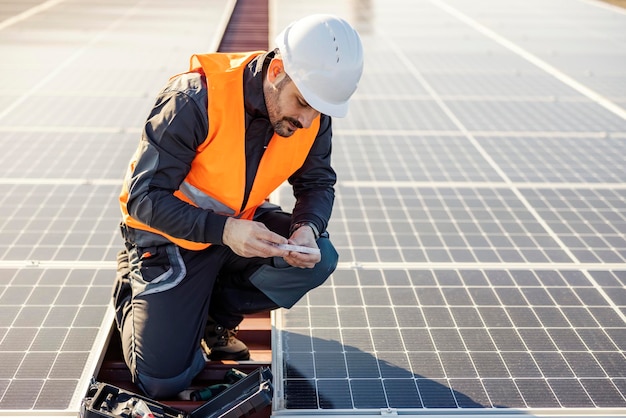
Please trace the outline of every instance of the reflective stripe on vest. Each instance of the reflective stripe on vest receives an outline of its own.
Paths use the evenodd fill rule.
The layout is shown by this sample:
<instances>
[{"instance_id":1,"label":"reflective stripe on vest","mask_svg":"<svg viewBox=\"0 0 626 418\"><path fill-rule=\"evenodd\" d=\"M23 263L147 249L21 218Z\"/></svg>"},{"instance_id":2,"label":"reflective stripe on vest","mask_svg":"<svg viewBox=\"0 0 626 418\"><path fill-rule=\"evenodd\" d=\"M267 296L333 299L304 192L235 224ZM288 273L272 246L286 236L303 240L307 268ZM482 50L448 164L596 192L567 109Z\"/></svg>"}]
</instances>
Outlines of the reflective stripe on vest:
<instances>
[{"instance_id":1,"label":"reflective stripe on vest","mask_svg":"<svg viewBox=\"0 0 626 418\"><path fill-rule=\"evenodd\" d=\"M316 118L308 129L299 129L289 138L273 135L261 159L245 209L241 210L244 198L246 175L245 140L245 113L243 89L243 73L248 63L262 52L236 54L222 53L195 55L191 57L190 71L202 68L207 78L209 131L206 139L199 148L186 178L174 195L190 204L225 215L252 220L256 208L262 204L269 195L302 166L318 133L320 118ZM163 232L156 230L133 218L127 213L128 189L125 183L120 199L124 220L128 226L160 234L180 246L192 250L200 250L208 247L210 243L199 243L173 237ZM134 169L134 160L130 169Z\"/></svg>"}]
</instances>

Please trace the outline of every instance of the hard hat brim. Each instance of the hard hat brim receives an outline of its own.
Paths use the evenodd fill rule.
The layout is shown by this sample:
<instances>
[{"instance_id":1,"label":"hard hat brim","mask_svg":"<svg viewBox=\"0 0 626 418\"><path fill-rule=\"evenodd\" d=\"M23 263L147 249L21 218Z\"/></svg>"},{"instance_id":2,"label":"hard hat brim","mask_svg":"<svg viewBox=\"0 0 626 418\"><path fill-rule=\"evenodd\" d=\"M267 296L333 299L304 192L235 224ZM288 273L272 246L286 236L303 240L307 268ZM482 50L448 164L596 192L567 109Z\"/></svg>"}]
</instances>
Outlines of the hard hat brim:
<instances>
[{"instance_id":1,"label":"hard hat brim","mask_svg":"<svg viewBox=\"0 0 626 418\"><path fill-rule=\"evenodd\" d=\"M349 103L347 102L337 104L328 102L321 99L314 93L306 87L306 84L301 82L290 75L290 77L308 104L314 109L323 114L333 117L342 118L346 116L349 108ZM285 67L285 71L289 76L289 70Z\"/></svg>"}]
</instances>

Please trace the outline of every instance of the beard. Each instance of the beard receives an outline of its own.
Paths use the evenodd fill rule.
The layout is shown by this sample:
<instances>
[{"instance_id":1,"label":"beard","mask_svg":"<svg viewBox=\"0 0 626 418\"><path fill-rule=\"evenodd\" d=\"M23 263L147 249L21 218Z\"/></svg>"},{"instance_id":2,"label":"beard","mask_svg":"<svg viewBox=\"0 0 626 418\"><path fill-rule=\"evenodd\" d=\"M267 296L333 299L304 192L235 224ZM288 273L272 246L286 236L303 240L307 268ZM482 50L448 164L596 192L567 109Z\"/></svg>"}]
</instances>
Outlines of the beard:
<instances>
[{"instance_id":1,"label":"beard","mask_svg":"<svg viewBox=\"0 0 626 418\"><path fill-rule=\"evenodd\" d=\"M273 124L273 128L276 134L282 137L288 137L292 136L296 129L302 128L302 125L296 120L292 118L288 117L283 117L283 118L274 123Z\"/></svg>"},{"instance_id":2,"label":"beard","mask_svg":"<svg viewBox=\"0 0 626 418\"><path fill-rule=\"evenodd\" d=\"M294 118L286 116L282 116L282 109L280 105L280 97L284 87L287 83L292 82L287 75L286 77L278 82L274 88L270 87L264 87L264 94L270 122L276 134L282 137L288 137L292 136L296 129L302 128L302 124Z\"/></svg>"}]
</instances>

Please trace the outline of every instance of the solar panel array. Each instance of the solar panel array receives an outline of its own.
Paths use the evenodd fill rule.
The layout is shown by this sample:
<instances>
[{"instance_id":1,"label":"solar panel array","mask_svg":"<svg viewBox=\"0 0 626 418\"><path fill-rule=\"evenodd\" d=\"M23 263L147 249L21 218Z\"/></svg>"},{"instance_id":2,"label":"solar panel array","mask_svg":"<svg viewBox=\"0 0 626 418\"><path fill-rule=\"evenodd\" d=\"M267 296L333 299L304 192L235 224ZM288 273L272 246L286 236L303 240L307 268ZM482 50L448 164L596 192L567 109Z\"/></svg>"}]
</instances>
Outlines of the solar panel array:
<instances>
[{"instance_id":1,"label":"solar panel array","mask_svg":"<svg viewBox=\"0 0 626 418\"><path fill-rule=\"evenodd\" d=\"M0 415L75 415L103 353L113 318L109 303L115 268L115 255L121 244L117 227L120 217L116 201L125 168L137 144L140 131L158 91L171 75L187 70L190 54L215 50L233 2L196 0L170 1L83 0L13 1L0 1L0 105L0 345Z\"/></svg>"},{"instance_id":2,"label":"solar panel array","mask_svg":"<svg viewBox=\"0 0 626 418\"><path fill-rule=\"evenodd\" d=\"M274 367L276 395L273 415L400 413L427 414L445 409L448 414L508 412L617 416L626 414L626 267L626 174L625 59L626 13L587 0L529 0L522 2L494 0L370 0L321 2L272 1L276 29L307 13L330 12L349 18L362 33L367 66L348 118L335 120L334 163L340 177L330 233L340 253L340 265L327 284L313 292L292 309L275 314ZM0 89L0 300L0 415L75 415L102 352L112 319L108 303L119 239L117 199L121 178L156 92L170 75L184 70L190 53L213 50L232 1L9 1L0 2L0 75L5 82ZM289 191L283 189L278 200L289 206Z\"/></svg>"},{"instance_id":3,"label":"solar panel array","mask_svg":"<svg viewBox=\"0 0 626 418\"><path fill-rule=\"evenodd\" d=\"M309 12L333 12L347 18L361 31L365 52L365 71L347 118L334 120L334 164L339 176L335 209L328 231L340 254L340 265L326 284L306 296L293 308L274 315L278 331L274 339L275 416L398 414L495 415L626 416L626 109L626 12L594 1L412 0L342 2L321 1L304 7L287 1L277 1L274 30ZM288 208L294 202L286 187L280 191L280 202Z\"/></svg>"}]
</instances>

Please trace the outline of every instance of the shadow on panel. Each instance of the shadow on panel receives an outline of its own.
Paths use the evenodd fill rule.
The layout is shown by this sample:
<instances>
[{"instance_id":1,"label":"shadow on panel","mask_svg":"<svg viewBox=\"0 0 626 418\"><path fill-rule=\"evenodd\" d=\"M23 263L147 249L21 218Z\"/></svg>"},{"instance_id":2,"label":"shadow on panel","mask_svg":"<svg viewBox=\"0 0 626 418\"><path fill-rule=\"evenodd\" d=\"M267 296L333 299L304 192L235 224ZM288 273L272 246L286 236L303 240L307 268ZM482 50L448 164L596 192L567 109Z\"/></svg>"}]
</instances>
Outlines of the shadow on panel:
<instances>
[{"instance_id":1,"label":"shadow on panel","mask_svg":"<svg viewBox=\"0 0 626 418\"><path fill-rule=\"evenodd\" d=\"M283 354L282 358L284 406L287 410L310 409L370 409L475 408L524 407L522 398L516 390L512 391L506 404L497 404L490 399L480 379L468 373L468 378L446 379L441 361L436 353L408 353L404 351L370 353L339 342L288 331L282 331ZM423 357L420 361L422 365L418 367L409 354L414 354ZM416 368L428 372L428 376L416 373ZM501 384L505 391L507 379L501 379Z\"/></svg>"}]
</instances>

